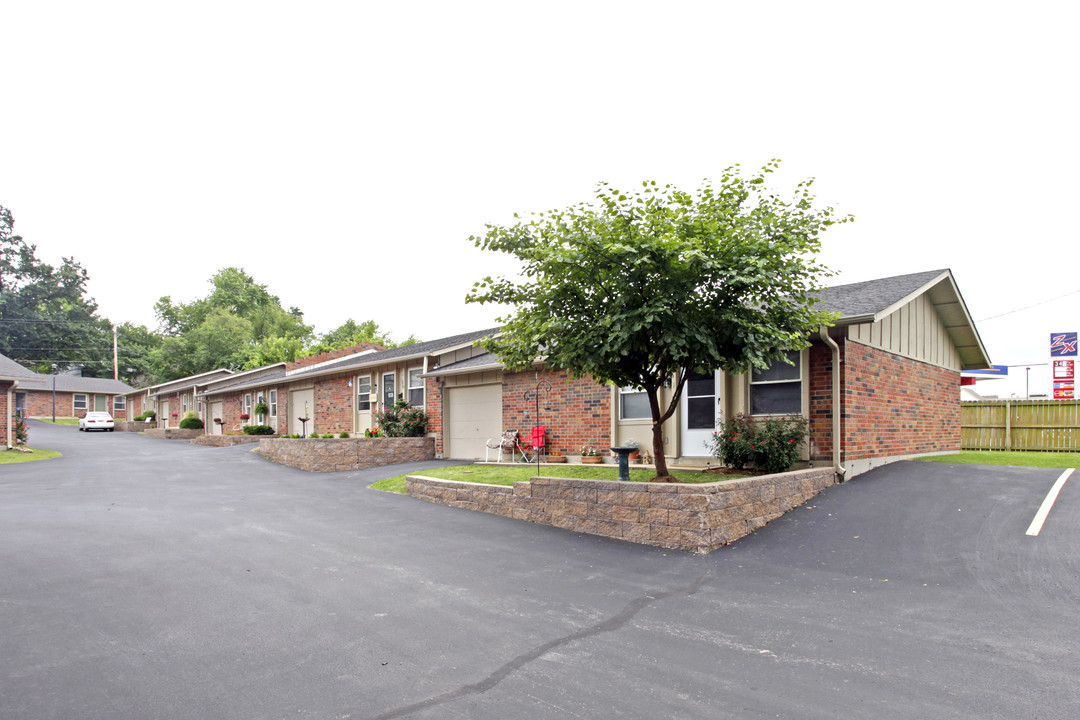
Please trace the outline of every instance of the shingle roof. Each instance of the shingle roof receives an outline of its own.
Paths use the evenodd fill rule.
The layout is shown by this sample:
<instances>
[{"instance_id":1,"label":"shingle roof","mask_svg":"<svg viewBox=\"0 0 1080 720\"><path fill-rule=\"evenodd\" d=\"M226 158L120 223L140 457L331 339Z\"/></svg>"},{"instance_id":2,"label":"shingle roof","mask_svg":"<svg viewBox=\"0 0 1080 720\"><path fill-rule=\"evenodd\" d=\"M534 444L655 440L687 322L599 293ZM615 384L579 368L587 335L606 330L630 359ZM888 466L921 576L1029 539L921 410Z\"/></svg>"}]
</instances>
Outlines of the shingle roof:
<instances>
[{"instance_id":1,"label":"shingle roof","mask_svg":"<svg viewBox=\"0 0 1080 720\"><path fill-rule=\"evenodd\" d=\"M92 378L68 375L44 375L28 370L6 356L0 355L0 378L12 378L37 382L22 387L27 390L53 389L53 380L55 376L55 389L59 391L70 392L106 394L126 394L133 391L131 387L121 381L103 378Z\"/></svg>"},{"instance_id":2,"label":"shingle roof","mask_svg":"<svg viewBox=\"0 0 1080 720\"><path fill-rule=\"evenodd\" d=\"M301 368L289 372L287 378L291 380L310 376L334 373L356 367L372 366L395 360L432 355L453 347L472 343L484 337L498 332L501 328L492 328L435 340L408 345L383 351L344 358L335 362L324 363L308 368Z\"/></svg>"},{"instance_id":3,"label":"shingle roof","mask_svg":"<svg viewBox=\"0 0 1080 720\"><path fill-rule=\"evenodd\" d=\"M817 306L831 312L841 313L841 319L874 315L887 309L915 293L934 280L950 272L947 270L934 270L830 287L819 294L823 304Z\"/></svg>"},{"instance_id":4,"label":"shingle roof","mask_svg":"<svg viewBox=\"0 0 1080 720\"><path fill-rule=\"evenodd\" d=\"M216 384L211 388L207 388L199 394L206 396L216 395L225 392L230 392L255 387L260 387L285 378L286 374L285 367L283 366L272 372L269 372L253 377L248 376L236 379L235 382L220 385Z\"/></svg>"},{"instance_id":5,"label":"shingle roof","mask_svg":"<svg viewBox=\"0 0 1080 720\"><path fill-rule=\"evenodd\" d=\"M5 356L0 353L0 378L11 379L36 379L40 377L38 374L24 367L18 363Z\"/></svg>"},{"instance_id":6,"label":"shingle roof","mask_svg":"<svg viewBox=\"0 0 1080 720\"><path fill-rule=\"evenodd\" d=\"M74 376L56 375L56 387L57 391L96 393L101 394L127 394L133 392L134 388L119 380L100 378L93 378ZM50 390L52 389L51 380L46 379ZM46 378L50 376L40 376Z\"/></svg>"},{"instance_id":7,"label":"shingle roof","mask_svg":"<svg viewBox=\"0 0 1080 720\"><path fill-rule=\"evenodd\" d=\"M496 355L488 353L485 353L460 361L452 363L430 370L426 376L439 376L448 375L465 372L472 372L481 369L489 369L502 368L502 363Z\"/></svg>"}]
</instances>

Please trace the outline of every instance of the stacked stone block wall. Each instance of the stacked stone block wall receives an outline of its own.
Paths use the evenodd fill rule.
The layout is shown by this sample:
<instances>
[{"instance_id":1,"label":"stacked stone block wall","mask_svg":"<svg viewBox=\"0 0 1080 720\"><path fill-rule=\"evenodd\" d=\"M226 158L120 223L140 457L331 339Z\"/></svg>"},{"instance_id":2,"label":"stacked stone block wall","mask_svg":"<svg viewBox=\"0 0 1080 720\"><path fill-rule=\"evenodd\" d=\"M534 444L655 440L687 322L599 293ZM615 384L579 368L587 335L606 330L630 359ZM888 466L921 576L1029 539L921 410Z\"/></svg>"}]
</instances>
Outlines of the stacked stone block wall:
<instances>
[{"instance_id":1,"label":"stacked stone block wall","mask_svg":"<svg viewBox=\"0 0 1080 720\"><path fill-rule=\"evenodd\" d=\"M430 437L413 438L290 439L286 438L264 439L259 442L259 452L272 461L313 472L326 472L352 470L400 463L434 459L435 452L434 439Z\"/></svg>"},{"instance_id":2,"label":"stacked stone block wall","mask_svg":"<svg viewBox=\"0 0 1080 720\"><path fill-rule=\"evenodd\" d=\"M642 483L543 477L509 486L485 485L414 476L407 477L408 494L427 501L558 527L569 530L662 547L705 552L736 541L818 494L837 480L832 468L807 470L706 484Z\"/></svg>"},{"instance_id":3,"label":"stacked stone block wall","mask_svg":"<svg viewBox=\"0 0 1080 720\"><path fill-rule=\"evenodd\" d=\"M203 429L182 429L177 427L163 428L159 427L145 430L145 435L160 439L175 440L179 439L186 440L191 440L201 436L206 431Z\"/></svg>"},{"instance_id":4,"label":"stacked stone block wall","mask_svg":"<svg viewBox=\"0 0 1080 720\"><path fill-rule=\"evenodd\" d=\"M205 435L191 440L192 444L211 447L229 447L244 444L256 444L269 436L233 435Z\"/></svg>"},{"instance_id":5,"label":"stacked stone block wall","mask_svg":"<svg viewBox=\"0 0 1080 720\"><path fill-rule=\"evenodd\" d=\"M127 432L145 432L156 427L156 422L138 421L115 421L114 426L116 431Z\"/></svg>"},{"instance_id":6,"label":"stacked stone block wall","mask_svg":"<svg viewBox=\"0 0 1080 720\"><path fill-rule=\"evenodd\" d=\"M844 346L844 362L842 366L844 460L888 457L961 450L961 409L959 396L960 372L893 354L848 340Z\"/></svg>"}]
</instances>

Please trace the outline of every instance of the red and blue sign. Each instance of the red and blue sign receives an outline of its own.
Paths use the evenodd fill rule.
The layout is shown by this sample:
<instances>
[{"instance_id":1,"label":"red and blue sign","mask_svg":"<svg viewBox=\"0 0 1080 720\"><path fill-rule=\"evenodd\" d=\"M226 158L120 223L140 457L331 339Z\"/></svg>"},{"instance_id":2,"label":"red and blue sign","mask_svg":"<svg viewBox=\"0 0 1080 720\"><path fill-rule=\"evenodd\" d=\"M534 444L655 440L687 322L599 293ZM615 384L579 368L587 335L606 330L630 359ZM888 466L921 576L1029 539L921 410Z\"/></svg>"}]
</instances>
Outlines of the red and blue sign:
<instances>
[{"instance_id":1,"label":"red and blue sign","mask_svg":"<svg viewBox=\"0 0 1080 720\"><path fill-rule=\"evenodd\" d=\"M1051 333L1050 357L1077 357L1078 332L1073 332L1069 333Z\"/></svg>"}]
</instances>

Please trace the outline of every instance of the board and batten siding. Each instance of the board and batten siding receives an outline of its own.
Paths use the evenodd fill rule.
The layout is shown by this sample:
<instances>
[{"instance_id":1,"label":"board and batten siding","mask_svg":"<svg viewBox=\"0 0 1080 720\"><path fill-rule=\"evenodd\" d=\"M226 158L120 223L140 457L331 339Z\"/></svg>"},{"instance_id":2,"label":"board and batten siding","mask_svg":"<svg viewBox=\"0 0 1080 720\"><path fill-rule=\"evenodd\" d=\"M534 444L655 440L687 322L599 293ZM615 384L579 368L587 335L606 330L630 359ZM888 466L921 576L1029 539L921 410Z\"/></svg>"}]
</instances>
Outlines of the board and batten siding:
<instances>
[{"instance_id":1,"label":"board and batten siding","mask_svg":"<svg viewBox=\"0 0 1080 720\"><path fill-rule=\"evenodd\" d=\"M852 325L848 327L848 339L899 355L948 369L958 371L962 368L960 356L942 320L930 299L924 294L877 322Z\"/></svg>"}]
</instances>

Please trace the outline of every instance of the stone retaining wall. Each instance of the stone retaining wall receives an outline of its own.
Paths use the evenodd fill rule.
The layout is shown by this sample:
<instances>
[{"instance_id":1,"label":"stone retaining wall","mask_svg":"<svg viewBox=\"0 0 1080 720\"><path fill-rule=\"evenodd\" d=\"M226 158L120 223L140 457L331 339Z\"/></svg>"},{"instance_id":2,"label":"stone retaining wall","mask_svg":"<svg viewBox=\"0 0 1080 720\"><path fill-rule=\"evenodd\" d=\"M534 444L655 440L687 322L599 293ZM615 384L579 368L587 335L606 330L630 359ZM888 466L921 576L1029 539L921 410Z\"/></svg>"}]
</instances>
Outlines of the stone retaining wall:
<instances>
[{"instance_id":1,"label":"stone retaining wall","mask_svg":"<svg viewBox=\"0 0 1080 720\"><path fill-rule=\"evenodd\" d=\"M145 430L145 435L161 439L181 439L190 440L202 436L206 430L200 429L162 428L152 428Z\"/></svg>"},{"instance_id":2,"label":"stone retaining wall","mask_svg":"<svg viewBox=\"0 0 1080 720\"><path fill-rule=\"evenodd\" d=\"M128 421L114 420L114 426L116 431L138 432L145 432L156 427L156 423L151 421Z\"/></svg>"},{"instance_id":3,"label":"stone retaining wall","mask_svg":"<svg viewBox=\"0 0 1080 720\"><path fill-rule=\"evenodd\" d=\"M262 439L259 444L259 452L272 461L314 472L325 472L351 470L408 462L435 459L435 442L433 437L413 438L292 439L288 438Z\"/></svg>"},{"instance_id":4,"label":"stone retaining wall","mask_svg":"<svg viewBox=\"0 0 1080 720\"><path fill-rule=\"evenodd\" d=\"M254 444L258 443L263 439L275 436L231 435L204 435L194 439L190 442L196 445L214 447L226 447L244 444Z\"/></svg>"},{"instance_id":5,"label":"stone retaining wall","mask_svg":"<svg viewBox=\"0 0 1080 720\"><path fill-rule=\"evenodd\" d=\"M837 481L833 468L820 468L704 484L646 483L540 477L510 487L443 480L419 476L407 477L407 494L427 501L491 513L572 530L661 547L706 552L735 541L803 503Z\"/></svg>"}]
</instances>

